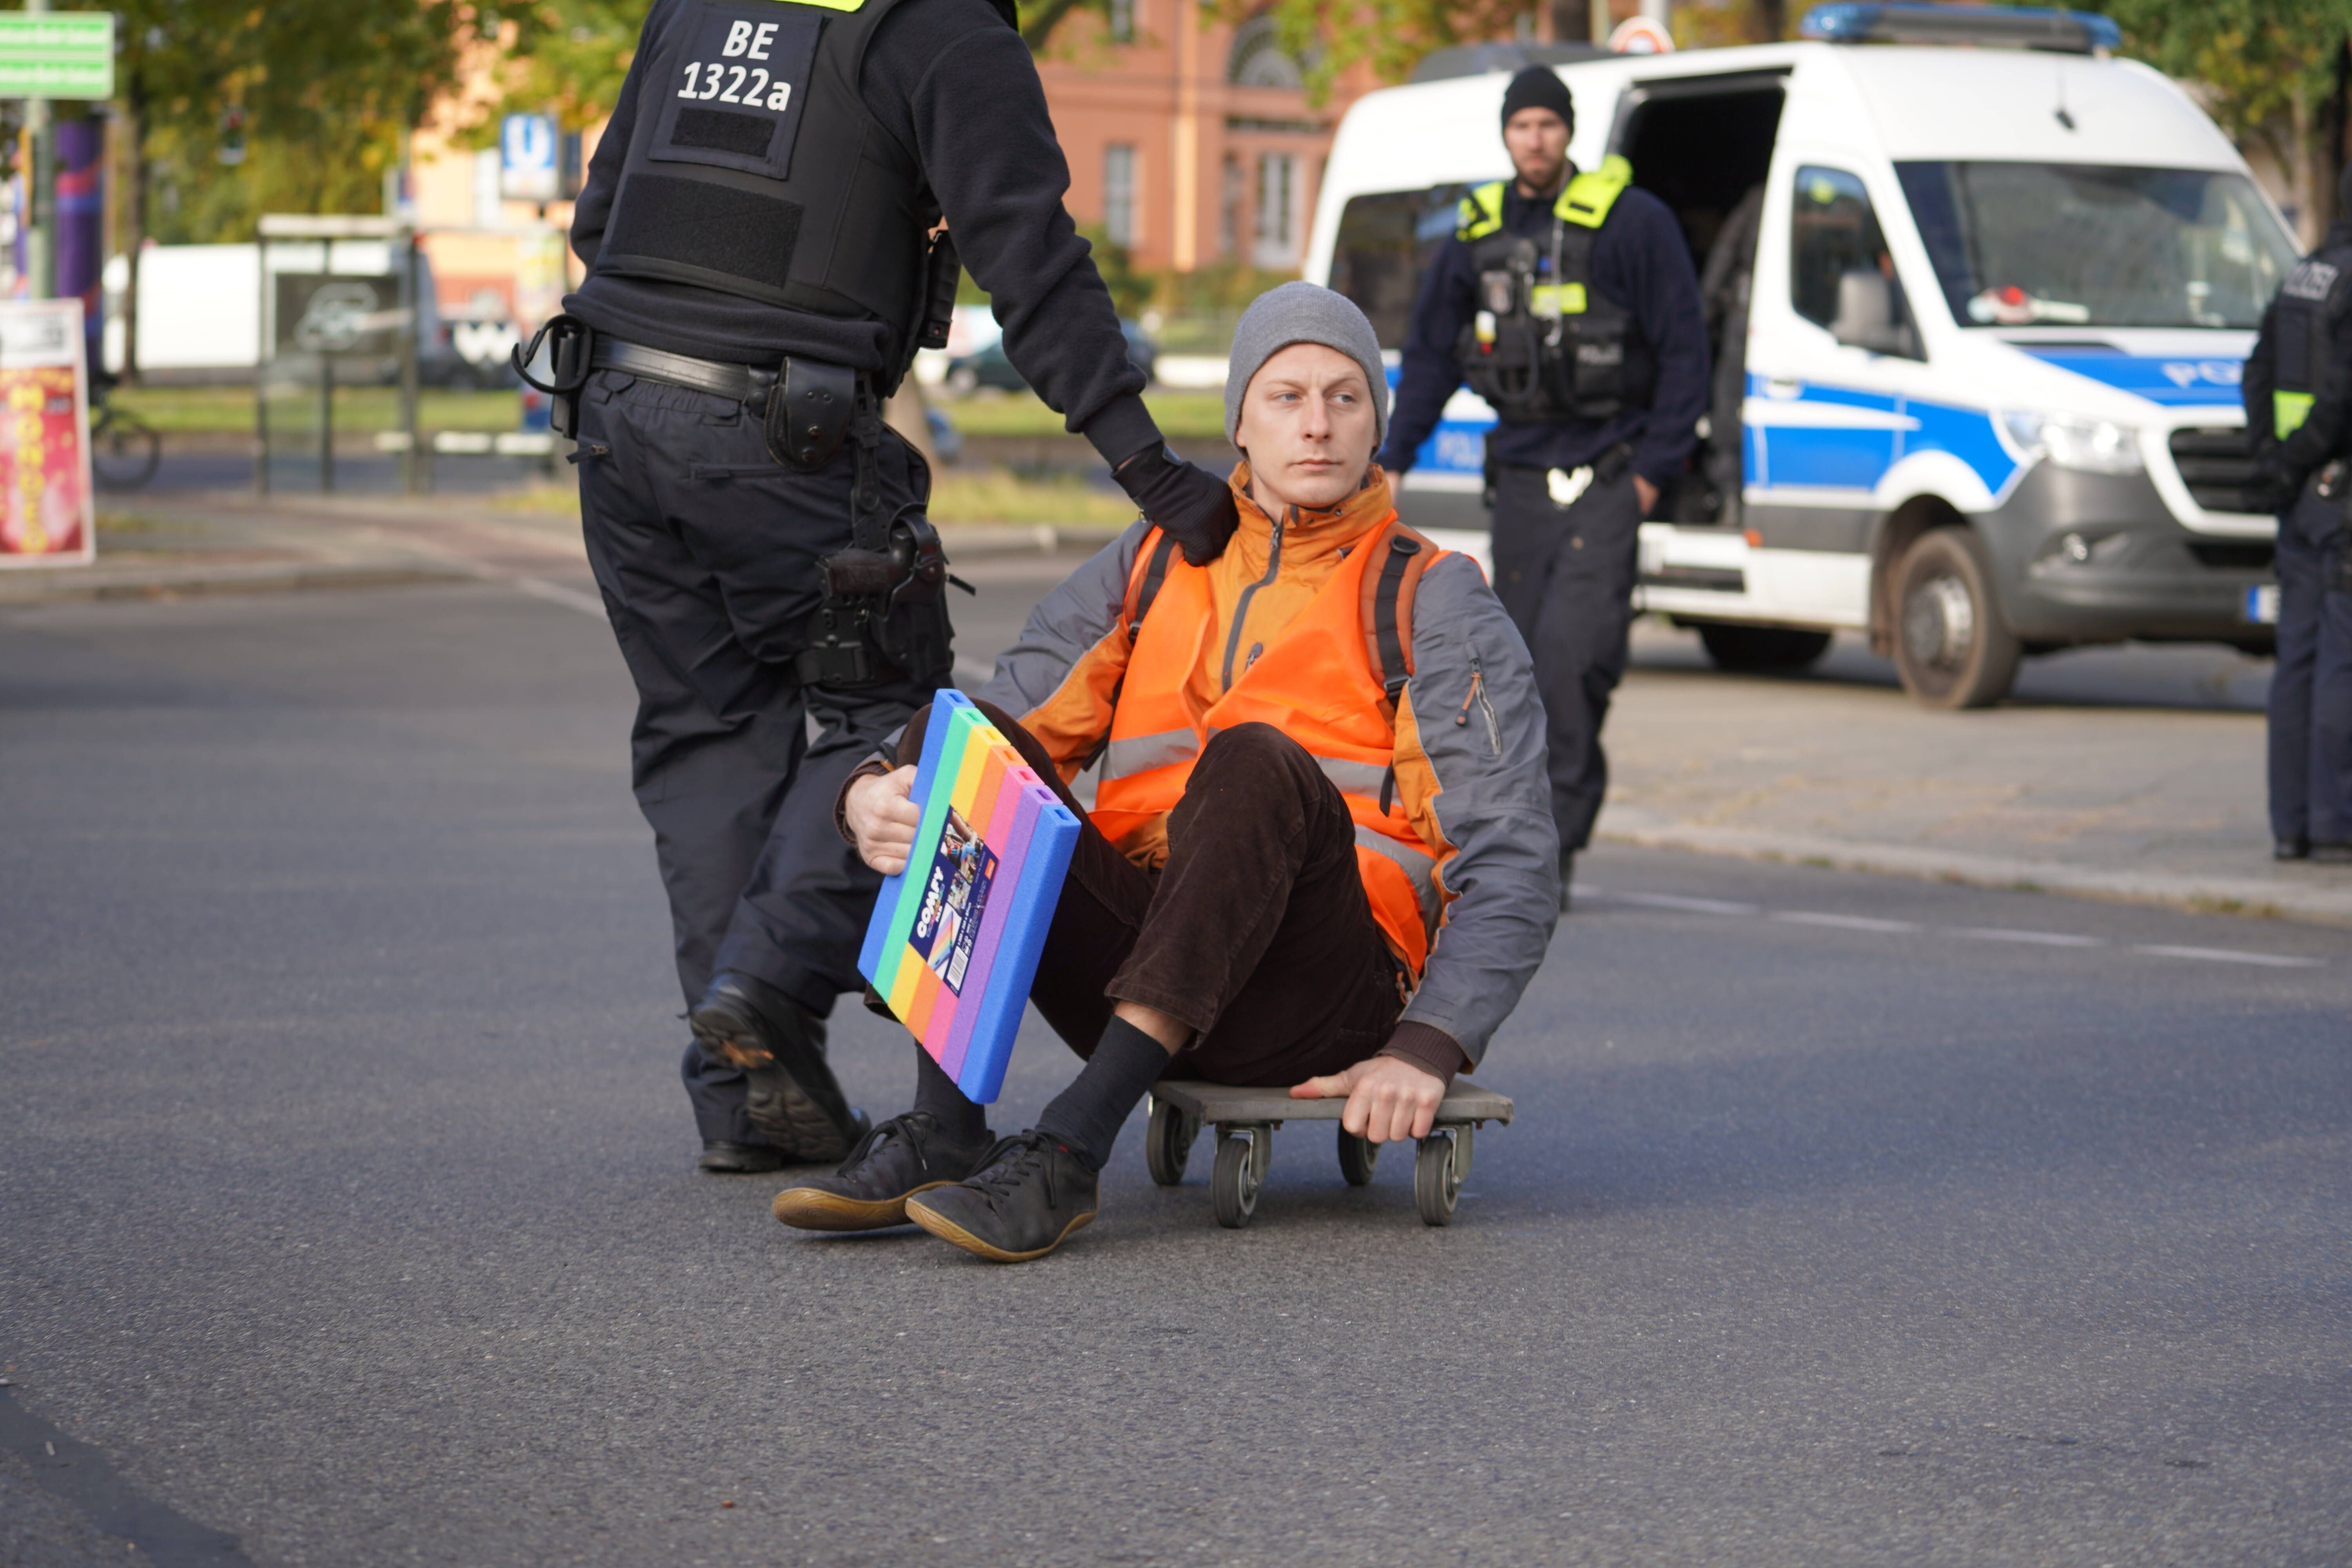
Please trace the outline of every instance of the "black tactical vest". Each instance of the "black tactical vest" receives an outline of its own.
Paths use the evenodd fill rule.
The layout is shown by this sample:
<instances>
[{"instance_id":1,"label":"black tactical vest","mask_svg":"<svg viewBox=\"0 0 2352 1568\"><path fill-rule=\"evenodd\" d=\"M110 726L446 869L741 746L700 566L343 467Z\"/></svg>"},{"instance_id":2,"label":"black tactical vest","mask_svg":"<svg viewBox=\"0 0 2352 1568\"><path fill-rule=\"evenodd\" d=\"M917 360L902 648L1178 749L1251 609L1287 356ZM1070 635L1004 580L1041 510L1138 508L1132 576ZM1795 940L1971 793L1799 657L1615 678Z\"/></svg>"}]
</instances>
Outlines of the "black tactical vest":
<instances>
[{"instance_id":1,"label":"black tactical vest","mask_svg":"<svg viewBox=\"0 0 2352 1568\"><path fill-rule=\"evenodd\" d=\"M939 216L922 171L867 110L858 88L865 51L881 20L902 0L688 0L642 42L642 97L595 269L684 283L824 316L880 319L898 331L898 353L909 353L922 303L927 234Z\"/></svg>"},{"instance_id":2,"label":"black tactical vest","mask_svg":"<svg viewBox=\"0 0 2352 1568\"><path fill-rule=\"evenodd\" d=\"M2275 316L2274 374L2273 398L2273 433L2281 441L2301 426L2308 416L2328 366L2339 351L2335 338L2352 309L2352 247L2339 246L2318 250L2299 263L2282 286Z\"/></svg>"},{"instance_id":3,"label":"black tactical vest","mask_svg":"<svg viewBox=\"0 0 2352 1568\"><path fill-rule=\"evenodd\" d=\"M1591 252L1599 230L1633 176L1629 163L1612 155L1597 170L1570 178L1556 201L1547 239L1516 234L1503 227L1504 182L1477 186L1461 201L1455 237L1470 246L1477 308L1455 345L1465 384L1493 406L1501 423L1518 424L1610 418L1630 406L1647 406L1654 394L1654 357L1634 320L1591 284Z\"/></svg>"}]
</instances>

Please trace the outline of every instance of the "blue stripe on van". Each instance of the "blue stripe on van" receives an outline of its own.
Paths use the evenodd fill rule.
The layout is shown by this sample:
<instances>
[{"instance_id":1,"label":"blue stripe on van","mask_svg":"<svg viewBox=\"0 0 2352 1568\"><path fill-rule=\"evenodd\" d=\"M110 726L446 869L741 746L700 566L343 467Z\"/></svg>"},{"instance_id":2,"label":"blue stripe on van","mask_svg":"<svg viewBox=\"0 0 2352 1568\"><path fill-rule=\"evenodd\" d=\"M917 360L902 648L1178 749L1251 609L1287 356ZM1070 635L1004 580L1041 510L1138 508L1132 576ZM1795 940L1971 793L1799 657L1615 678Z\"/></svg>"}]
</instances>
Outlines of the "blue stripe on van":
<instances>
[{"instance_id":1,"label":"blue stripe on van","mask_svg":"<svg viewBox=\"0 0 2352 1568\"><path fill-rule=\"evenodd\" d=\"M1964 462L1996 495L2011 480L2018 466L2000 442L1990 412L1883 393L1806 383L1793 404L1862 409L1895 416L1904 427L1882 429L1794 426L1747 426L1745 458L1749 483L1759 489L1789 488L1871 490L1901 458L1918 452L1946 452ZM1750 373L1748 395L1761 399L1766 377Z\"/></svg>"},{"instance_id":2,"label":"blue stripe on van","mask_svg":"<svg viewBox=\"0 0 2352 1568\"><path fill-rule=\"evenodd\" d=\"M2227 356L2173 357L2132 355L2118 350L2080 345L2056 346L2045 349L2023 343L2013 345L2042 362L2165 406L2237 405L2244 360Z\"/></svg>"}]
</instances>

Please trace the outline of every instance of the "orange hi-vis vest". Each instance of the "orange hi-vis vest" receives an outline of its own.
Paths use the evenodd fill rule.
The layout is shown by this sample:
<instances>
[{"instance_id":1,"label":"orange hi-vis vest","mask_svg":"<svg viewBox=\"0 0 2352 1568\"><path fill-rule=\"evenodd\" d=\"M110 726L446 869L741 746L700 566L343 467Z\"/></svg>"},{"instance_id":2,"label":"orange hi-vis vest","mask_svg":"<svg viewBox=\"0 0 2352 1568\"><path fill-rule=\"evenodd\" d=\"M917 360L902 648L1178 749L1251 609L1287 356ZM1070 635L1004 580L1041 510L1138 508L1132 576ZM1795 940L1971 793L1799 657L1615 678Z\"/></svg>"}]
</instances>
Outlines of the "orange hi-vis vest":
<instances>
[{"instance_id":1,"label":"orange hi-vis vest","mask_svg":"<svg viewBox=\"0 0 2352 1568\"><path fill-rule=\"evenodd\" d=\"M1341 793L1353 820L1360 872L1373 918L1416 979L1425 963L1444 901L1434 877L1436 856L1412 826L1395 789L1396 700L1410 672L1412 597L1418 577L1442 553L1391 512L1353 547L1315 596L1204 710L1187 686L1216 620L1209 570L1190 565L1158 529L1140 542L1121 613L1131 643L1104 752L1092 823L1131 859L1149 856L1203 747L1220 731L1253 721L1272 725L1309 751Z\"/></svg>"}]
</instances>

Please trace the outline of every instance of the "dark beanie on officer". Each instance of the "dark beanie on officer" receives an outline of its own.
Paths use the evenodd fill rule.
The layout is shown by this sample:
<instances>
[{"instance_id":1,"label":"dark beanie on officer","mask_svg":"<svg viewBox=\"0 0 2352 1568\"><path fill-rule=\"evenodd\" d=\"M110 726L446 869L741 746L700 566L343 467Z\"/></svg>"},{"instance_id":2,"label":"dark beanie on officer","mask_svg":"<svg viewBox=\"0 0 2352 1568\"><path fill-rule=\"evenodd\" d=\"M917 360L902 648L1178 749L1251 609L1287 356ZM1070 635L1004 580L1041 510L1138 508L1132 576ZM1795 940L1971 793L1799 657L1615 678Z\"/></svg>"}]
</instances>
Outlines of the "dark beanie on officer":
<instances>
[{"instance_id":1,"label":"dark beanie on officer","mask_svg":"<svg viewBox=\"0 0 2352 1568\"><path fill-rule=\"evenodd\" d=\"M1548 109L1559 116L1572 132L1575 120L1572 94L1553 69L1544 66L1529 66L1519 72L1510 80L1504 96L1500 118L1506 126L1518 111L1532 108Z\"/></svg>"}]
</instances>

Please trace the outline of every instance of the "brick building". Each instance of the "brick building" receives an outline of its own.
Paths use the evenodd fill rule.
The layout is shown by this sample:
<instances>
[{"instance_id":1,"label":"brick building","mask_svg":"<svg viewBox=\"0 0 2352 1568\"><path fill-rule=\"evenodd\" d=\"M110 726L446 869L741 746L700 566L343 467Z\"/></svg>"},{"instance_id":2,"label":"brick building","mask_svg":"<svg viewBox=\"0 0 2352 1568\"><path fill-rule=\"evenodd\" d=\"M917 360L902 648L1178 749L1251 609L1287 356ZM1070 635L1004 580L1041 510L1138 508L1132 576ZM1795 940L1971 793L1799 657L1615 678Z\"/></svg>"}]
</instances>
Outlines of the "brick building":
<instances>
[{"instance_id":1,"label":"brick building","mask_svg":"<svg viewBox=\"0 0 2352 1568\"><path fill-rule=\"evenodd\" d=\"M1112 0L1108 13L1074 12L1058 31L1038 65L1073 179L1068 205L1075 217L1129 249L1139 268L1185 271L1226 260L1286 271L1300 262L1332 133L1348 103L1375 84L1367 69L1350 69L1321 104L1309 104L1297 62L1281 50L1270 18L1259 16L1234 26L1209 19L1192 0Z\"/></svg>"}]
</instances>

